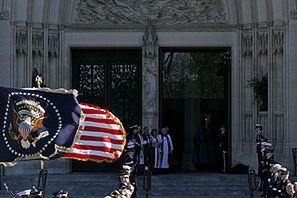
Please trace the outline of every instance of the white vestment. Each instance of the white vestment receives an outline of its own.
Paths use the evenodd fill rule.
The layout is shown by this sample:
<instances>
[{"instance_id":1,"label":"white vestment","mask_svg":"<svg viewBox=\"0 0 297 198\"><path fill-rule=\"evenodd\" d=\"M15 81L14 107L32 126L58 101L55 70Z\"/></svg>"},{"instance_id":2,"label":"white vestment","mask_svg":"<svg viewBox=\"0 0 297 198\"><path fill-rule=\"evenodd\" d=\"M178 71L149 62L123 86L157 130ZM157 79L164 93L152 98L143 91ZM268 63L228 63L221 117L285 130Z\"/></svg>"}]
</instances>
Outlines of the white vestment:
<instances>
[{"instance_id":1,"label":"white vestment","mask_svg":"<svg viewBox=\"0 0 297 198\"><path fill-rule=\"evenodd\" d=\"M159 144L158 146L157 157L155 161L155 168L169 168L169 156L172 150L173 150L173 146L171 138L169 134L165 134L167 135L159 135L157 136L157 140Z\"/></svg>"}]
</instances>

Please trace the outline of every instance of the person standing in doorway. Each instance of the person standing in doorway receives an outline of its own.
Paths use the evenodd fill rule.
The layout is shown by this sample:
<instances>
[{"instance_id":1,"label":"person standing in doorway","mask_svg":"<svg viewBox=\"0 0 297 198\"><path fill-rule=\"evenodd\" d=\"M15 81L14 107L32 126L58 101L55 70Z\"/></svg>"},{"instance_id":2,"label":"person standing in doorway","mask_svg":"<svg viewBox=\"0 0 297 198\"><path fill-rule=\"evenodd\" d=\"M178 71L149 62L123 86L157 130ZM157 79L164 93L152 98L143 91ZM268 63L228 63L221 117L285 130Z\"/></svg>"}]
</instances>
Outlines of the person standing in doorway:
<instances>
[{"instance_id":1,"label":"person standing in doorway","mask_svg":"<svg viewBox=\"0 0 297 198\"><path fill-rule=\"evenodd\" d=\"M151 151L152 167L155 170L152 172L156 173L156 172L155 168L156 170L158 166L158 148L160 145L158 141L157 142L157 137L158 133L157 128L156 130L155 128L151 130L151 135L154 140L154 143L152 144Z\"/></svg>"},{"instance_id":2,"label":"person standing in doorway","mask_svg":"<svg viewBox=\"0 0 297 198\"><path fill-rule=\"evenodd\" d=\"M225 173L226 172L227 158L226 159L227 155L227 142L228 142L226 129L225 126L221 126L219 136L219 143L220 157L221 167L220 167L222 171L223 172Z\"/></svg>"},{"instance_id":3,"label":"person standing in doorway","mask_svg":"<svg viewBox=\"0 0 297 198\"><path fill-rule=\"evenodd\" d=\"M158 161L157 168L162 172L168 172L169 170L170 157L173 152L173 145L171 137L169 133L169 128L167 127L165 127L161 129L161 135L160 133L157 137L157 141L159 142L158 157Z\"/></svg>"}]
</instances>

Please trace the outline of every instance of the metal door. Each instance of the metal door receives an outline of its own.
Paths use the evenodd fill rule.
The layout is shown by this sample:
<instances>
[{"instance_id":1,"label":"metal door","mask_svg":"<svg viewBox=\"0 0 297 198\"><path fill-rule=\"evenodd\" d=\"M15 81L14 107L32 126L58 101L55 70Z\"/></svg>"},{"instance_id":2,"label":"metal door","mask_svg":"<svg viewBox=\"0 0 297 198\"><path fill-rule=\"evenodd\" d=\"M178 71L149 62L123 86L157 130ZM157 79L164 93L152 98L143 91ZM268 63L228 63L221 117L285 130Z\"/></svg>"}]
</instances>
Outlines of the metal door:
<instances>
[{"instance_id":1,"label":"metal door","mask_svg":"<svg viewBox=\"0 0 297 198\"><path fill-rule=\"evenodd\" d=\"M142 93L141 86L141 78L142 56L141 49L120 49L115 50L87 49L72 49L73 82L73 87L79 91L79 95L78 98L79 102L84 102L94 104L109 110L122 121L122 122L126 130L131 125L141 123L141 97ZM73 171L116 171L119 167L120 162L111 165L106 163L103 163L99 165L91 162L81 162L73 160L72 167Z\"/></svg>"}]
</instances>

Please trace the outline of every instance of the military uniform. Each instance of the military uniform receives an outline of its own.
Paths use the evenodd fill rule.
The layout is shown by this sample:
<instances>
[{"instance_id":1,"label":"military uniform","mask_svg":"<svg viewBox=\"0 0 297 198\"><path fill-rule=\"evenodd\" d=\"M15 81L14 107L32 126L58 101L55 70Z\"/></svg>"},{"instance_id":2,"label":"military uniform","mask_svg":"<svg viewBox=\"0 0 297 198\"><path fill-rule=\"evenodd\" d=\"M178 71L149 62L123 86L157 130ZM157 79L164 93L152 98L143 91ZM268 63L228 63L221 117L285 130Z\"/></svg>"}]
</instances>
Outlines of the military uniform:
<instances>
[{"instance_id":1,"label":"military uniform","mask_svg":"<svg viewBox=\"0 0 297 198\"><path fill-rule=\"evenodd\" d=\"M258 124L256 124L256 129L257 133L256 138L256 151L258 158L258 174L260 174L261 173L260 166L262 158L262 153L261 151L262 147L262 143L268 140L268 139L263 136L262 125Z\"/></svg>"},{"instance_id":2,"label":"military uniform","mask_svg":"<svg viewBox=\"0 0 297 198\"><path fill-rule=\"evenodd\" d=\"M262 158L260 166L261 166L261 172L260 176L262 188L263 190L263 194L262 194L265 198L269 193L270 187L269 183L270 173L270 169L275 162L274 161L273 154L273 150L271 149L265 149L263 152L263 158Z\"/></svg>"},{"instance_id":3,"label":"military uniform","mask_svg":"<svg viewBox=\"0 0 297 198\"><path fill-rule=\"evenodd\" d=\"M286 186L290 183L291 183L289 179L281 179L282 175L287 175L290 173L284 168L282 168L278 173L278 175L276 181L273 182L271 186L272 190L271 197L274 198L287 198L288 196L287 192L286 191Z\"/></svg>"}]
</instances>

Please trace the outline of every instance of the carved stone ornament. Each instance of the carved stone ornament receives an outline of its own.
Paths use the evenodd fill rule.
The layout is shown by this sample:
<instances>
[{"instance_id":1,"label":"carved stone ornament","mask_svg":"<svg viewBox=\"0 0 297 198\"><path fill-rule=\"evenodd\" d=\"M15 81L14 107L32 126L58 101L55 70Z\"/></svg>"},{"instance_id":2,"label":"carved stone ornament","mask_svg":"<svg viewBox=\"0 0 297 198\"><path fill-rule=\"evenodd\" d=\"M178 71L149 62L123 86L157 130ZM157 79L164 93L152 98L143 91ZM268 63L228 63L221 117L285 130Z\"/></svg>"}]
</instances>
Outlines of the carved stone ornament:
<instances>
[{"instance_id":1,"label":"carved stone ornament","mask_svg":"<svg viewBox=\"0 0 297 198\"><path fill-rule=\"evenodd\" d=\"M268 48L268 33L266 32L258 32L257 35L257 51L258 55L263 55L267 54Z\"/></svg>"},{"instance_id":2,"label":"carved stone ornament","mask_svg":"<svg viewBox=\"0 0 297 198\"><path fill-rule=\"evenodd\" d=\"M32 52L35 54L42 55L43 53L43 32L39 31L36 31L32 33Z\"/></svg>"},{"instance_id":3,"label":"carved stone ornament","mask_svg":"<svg viewBox=\"0 0 297 198\"><path fill-rule=\"evenodd\" d=\"M296 5L292 6L290 13L290 18L294 20L297 20L297 0L294 0L294 4Z\"/></svg>"},{"instance_id":4,"label":"carved stone ornament","mask_svg":"<svg viewBox=\"0 0 297 198\"><path fill-rule=\"evenodd\" d=\"M27 31L23 30L17 30L16 33L16 52L20 54L26 54L27 50Z\"/></svg>"},{"instance_id":5,"label":"carved stone ornament","mask_svg":"<svg viewBox=\"0 0 297 198\"><path fill-rule=\"evenodd\" d=\"M143 81L145 86L143 88L144 93L143 102L143 107L144 105L143 111L146 113L153 113L157 112L157 93L158 71L157 66L158 68L158 63L157 52L158 48L157 43L158 40L155 29L152 23L150 21L145 29L145 33L143 37L143 71Z\"/></svg>"},{"instance_id":6,"label":"carved stone ornament","mask_svg":"<svg viewBox=\"0 0 297 198\"><path fill-rule=\"evenodd\" d=\"M272 46L274 55L275 54L283 54L284 37L284 32L282 31L274 31L273 34L273 39Z\"/></svg>"},{"instance_id":7,"label":"carved stone ornament","mask_svg":"<svg viewBox=\"0 0 297 198\"><path fill-rule=\"evenodd\" d=\"M56 57L58 56L59 52L59 36L58 32L51 32L50 34L49 32L48 39L48 50L49 56Z\"/></svg>"},{"instance_id":8,"label":"carved stone ornament","mask_svg":"<svg viewBox=\"0 0 297 198\"><path fill-rule=\"evenodd\" d=\"M7 7L7 0L0 0L0 20L8 20L9 18L9 11Z\"/></svg>"},{"instance_id":9,"label":"carved stone ornament","mask_svg":"<svg viewBox=\"0 0 297 198\"><path fill-rule=\"evenodd\" d=\"M242 33L242 56L251 56L252 54L253 38L251 33L249 32L245 32L247 33Z\"/></svg>"},{"instance_id":10,"label":"carved stone ornament","mask_svg":"<svg viewBox=\"0 0 297 198\"><path fill-rule=\"evenodd\" d=\"M156 52L157 48L157 43L158 39L156 33L156 31L152 23L149 22L149 23L146 28L145 33L143 38L144 44L143 49L144 47L144 57L149 58L155 58L157 54Z\"/></svg>"},{"instance_id":11,"label":"carved stone ornament","mask_svg":"<svg viewBox=\"0 0 297 198\"><path fill-rule=\"evenodd\" d=\"M226 23L227 14L226 13L226 8L222 0L161 0L111 0L78 0L76 6L75 23L92 24L145 24L150 21L157 25L189 24L200 23Z\"/></svg>"},{"instance_id":12,"label":"carved stone ornament","mask_svg":"<svg viewBox=\"0 0 297 198\"><path fill-rule=\"evenodd\" d=\"M7 10L3 10L1 11L0 12L0 20L8 20L9 18L9 11Z\"/></svg>"},{"instance_id":13,"label":"carved stone ornament","mask_svg":"<svg viewBox=\"0 0 297 198\"><path fill-rule=\"evenodd\" d=\"M297 10L291 10L290 14L290 18L294 20L297 20Z\"/></svg>"}]
</instances>

